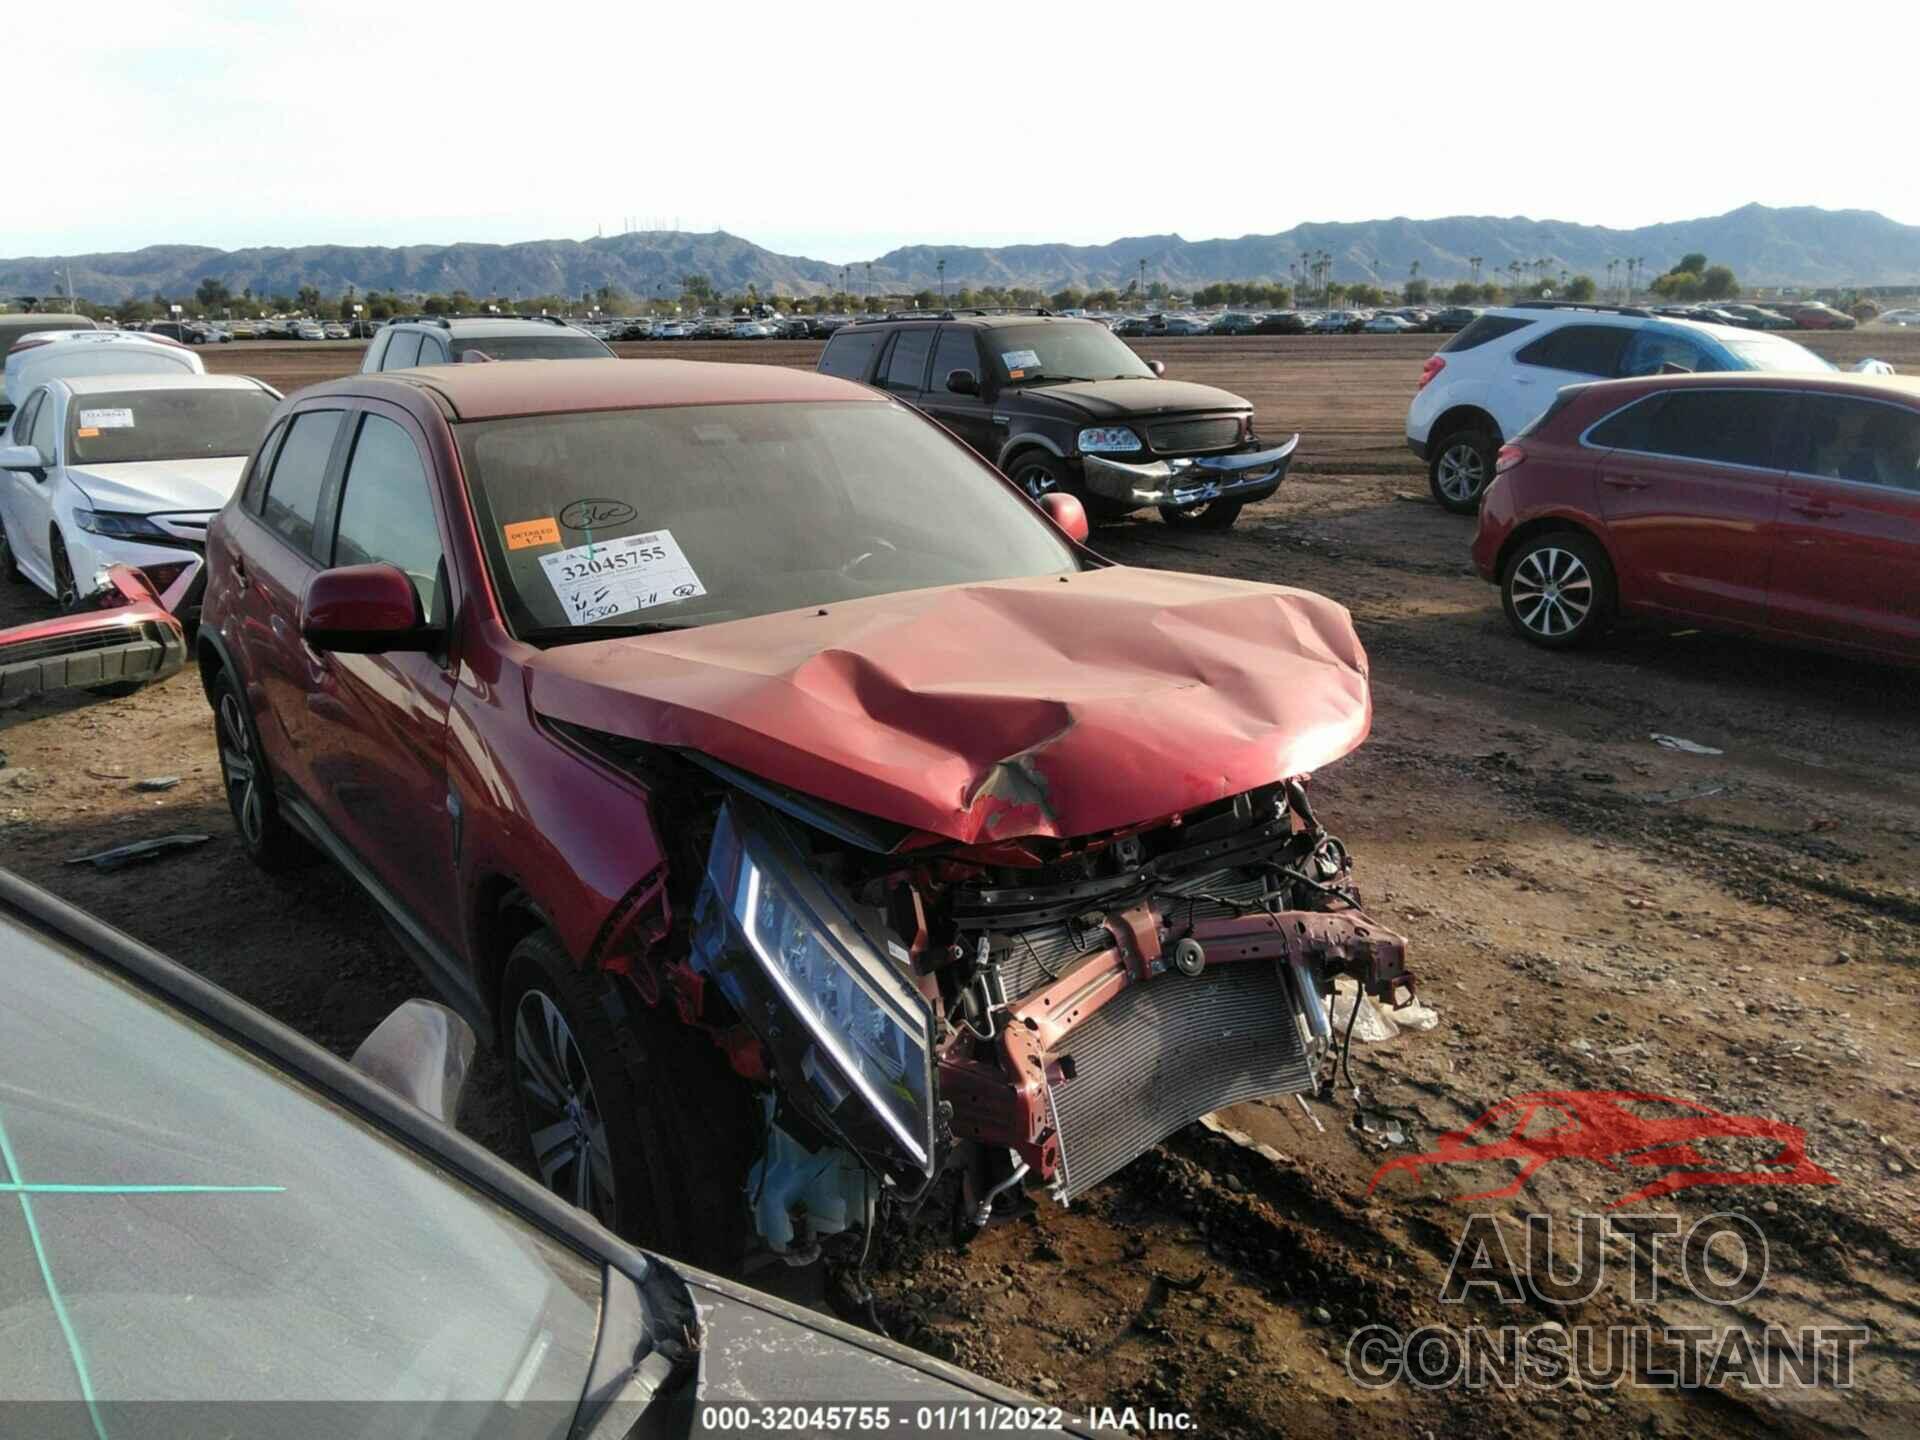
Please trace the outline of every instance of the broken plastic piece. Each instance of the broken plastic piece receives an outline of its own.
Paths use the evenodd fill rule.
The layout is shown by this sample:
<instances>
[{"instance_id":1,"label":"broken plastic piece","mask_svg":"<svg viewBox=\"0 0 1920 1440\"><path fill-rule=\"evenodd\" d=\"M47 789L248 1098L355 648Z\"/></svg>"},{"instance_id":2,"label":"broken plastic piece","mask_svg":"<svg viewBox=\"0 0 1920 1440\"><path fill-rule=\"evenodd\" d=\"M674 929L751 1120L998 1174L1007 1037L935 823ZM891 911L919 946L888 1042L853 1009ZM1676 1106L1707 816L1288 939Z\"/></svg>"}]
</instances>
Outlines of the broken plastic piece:
<instances>
[{"instance_id":1,"label":"broken plastic piece","mask_svg":"<svg viewBox=\"0 0 1920 1440\"><path fill-rule=\"evenodd\" d=\"M196 847L209 841L210 835L181 833L135 842L98 852L67 858L66 865L91 864L98 870L109 871L158 858L162 855L178 850Z\"/></svg>"}]
</instances>

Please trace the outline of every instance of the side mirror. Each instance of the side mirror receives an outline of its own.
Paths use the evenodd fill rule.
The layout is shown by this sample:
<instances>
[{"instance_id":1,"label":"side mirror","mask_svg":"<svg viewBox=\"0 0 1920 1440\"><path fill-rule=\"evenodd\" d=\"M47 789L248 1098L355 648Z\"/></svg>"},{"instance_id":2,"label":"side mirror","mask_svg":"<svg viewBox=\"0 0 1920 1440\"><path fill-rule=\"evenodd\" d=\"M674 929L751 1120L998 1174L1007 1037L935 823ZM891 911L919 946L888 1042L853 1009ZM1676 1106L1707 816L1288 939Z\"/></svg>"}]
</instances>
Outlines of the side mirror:
<instances>
[{"instance_id":1,"label":"side mirror","mask_svg":"<svg viewBox=\"0 0 1920 1440\"><path fill-rule=\"evenodd\" d=\"M1149 369L1153 372L1156 377L1164 377L1166 370L1166 365L1161 361L1156 359L1147 361Z\"/></svg>"},{"instance_id":2,"label":"side mirror","mask_svg":"<svg viewBox=\"0 0 1920 1440\"><path fill-rule=\"evenodd\" d=\"M427 630L414 583L398 568L388 564L364 564L325 570L314 575L308 583L301 606L301 635L314 649L355 655L432 649L439 632Z\"/></svg>"},{"instance_id":3,"label":"side mirror","mask_svg":"<svg viewBox=\"0 0 1920 1440\"><path fill-rule=\"evenodd\" d=\"M949 371L946 378L946 387L949 392L962 395L978 395L980 390L978 378L972 371L961 368Z\"/></svg>"},{"instance_id":4,"label":"side mirror","mask_svg":"<svg viewBox=\"0 0 1920 1440\"><path fill-rule=\"evenodd\" d=\"M396 1009L366 1038L351 1057L352 1066L396 1095L449 1126L456 1123L459 1102L476 1048L476 1035L469 1024L449 1008L432 1001L413 998Z\"/></svg>"},{"instance_id":5,"label":"side mirror","mask_svg":"<svg viewBox=\"0 0 1920 1440\"><path fill-rule=\"evenodd\" d=\"M0 448L0 469L12 471L37 471L45 468L45 460L36 447L16 444Z\"/></svg>"},{"instance_id":6,"label":"side mirror","mask_svg":"<svg viewBox=\"0 0 1920 1440\"><path fill-rule=\"evenodd\" d=\"M1078 497L1056 490L1042 496L1039 503L1052 522L1075 543L1085 543L1090 533L1090 524L1084 507Z\"/></svg>"}]
</instances>

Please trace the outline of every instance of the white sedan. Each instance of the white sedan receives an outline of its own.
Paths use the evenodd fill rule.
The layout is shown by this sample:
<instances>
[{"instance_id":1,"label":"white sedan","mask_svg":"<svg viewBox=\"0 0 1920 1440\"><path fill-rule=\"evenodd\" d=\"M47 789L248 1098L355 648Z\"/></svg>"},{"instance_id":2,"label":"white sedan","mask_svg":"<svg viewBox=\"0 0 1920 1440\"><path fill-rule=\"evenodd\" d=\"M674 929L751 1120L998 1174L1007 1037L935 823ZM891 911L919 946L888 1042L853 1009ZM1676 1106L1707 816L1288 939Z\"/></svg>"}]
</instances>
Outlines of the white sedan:
<instances>
[{"instance_id":1,"label":"white sedan","mask_svg":"<svg viewBox=\"0 0 1920 1440\"><path fill-rule=\"evenodd\" d=\"M1382 313L1365 322L1361 329L1363 333L1405 333L1414 330L1414 325L1404 317L1394 314Z\"/></svg>"},{"instance_id":2,"label":"white sedan","mask_svg":"<svg viewBox=\"0 0 1920 1440\"><path fill-rule=\"evenodd\" d=\"M27 578L68 608L98 587L99 576L114 563L141 569L168 607L190 625L197 617L207 526L230 497L280 395L248 376L152 375L79 376L49 381L28 394L11 424L11 444L0 450L0 577Z\"/></svg>"}]
</instances>

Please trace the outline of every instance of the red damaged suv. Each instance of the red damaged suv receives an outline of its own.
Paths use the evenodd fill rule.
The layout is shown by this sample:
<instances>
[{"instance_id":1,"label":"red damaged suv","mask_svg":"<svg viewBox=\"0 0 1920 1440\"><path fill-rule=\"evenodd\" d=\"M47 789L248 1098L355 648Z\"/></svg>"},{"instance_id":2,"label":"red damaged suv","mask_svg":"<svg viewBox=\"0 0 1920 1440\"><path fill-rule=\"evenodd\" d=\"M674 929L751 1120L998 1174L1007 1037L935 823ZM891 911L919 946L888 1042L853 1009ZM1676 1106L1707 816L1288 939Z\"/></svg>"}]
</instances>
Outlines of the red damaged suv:
<instances>
[{"instance_id":1,"label":"red damaged suv","mask_svg":"<svg viewBox=\"0 0 1920 1440\"><path fill-rule=\"evenodd\" d=\"M1086 519L1066 495L1039 506L935 424L874 390L785 367L613 361L514 362L361 375L301 391L283 403L209 540L210 577L198 650L230 802L245 848L269 870L319 850L359 881L446 996L505 1048L532 1151L547 1184L653 1247L719 1265L756 1253L846 1256L885 1218L937 1217L963 1235L1026 1204L1026 1190L1076 1197L1184 1124L1223 1104L1311 1087L1332 1043L1325 997L1340 972L1389 999L1406 983L1403 943L1361 913L1345 850L1314 818L1303 780L1363 741L1371 718L1366 661L1344 609L1316 595L1246 581L1114 567L1082 547Z\"/></svg>"}]
</instances>

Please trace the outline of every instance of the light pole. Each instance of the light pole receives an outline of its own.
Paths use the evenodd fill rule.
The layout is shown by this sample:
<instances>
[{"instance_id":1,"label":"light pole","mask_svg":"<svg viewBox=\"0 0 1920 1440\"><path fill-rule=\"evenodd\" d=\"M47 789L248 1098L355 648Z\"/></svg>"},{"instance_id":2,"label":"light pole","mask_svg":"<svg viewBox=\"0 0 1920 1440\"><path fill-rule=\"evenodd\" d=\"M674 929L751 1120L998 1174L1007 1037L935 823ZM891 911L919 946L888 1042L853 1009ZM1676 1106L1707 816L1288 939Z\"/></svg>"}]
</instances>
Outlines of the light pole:
<instances>
[{"instance_id":1,"label":"light pole","mask_svg":"<svg viewBox=\"0 0 1920 1440\"><path fill-rule=\"evenodd\" d=\"M946 301L946 291L944 277L946 265L946 259L942 257L936 262L936 268L939 278L942 306L944 310Z\"/></svg>"}]
</instances>

